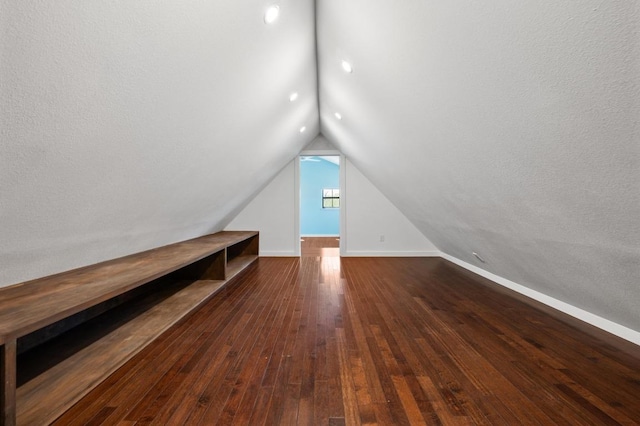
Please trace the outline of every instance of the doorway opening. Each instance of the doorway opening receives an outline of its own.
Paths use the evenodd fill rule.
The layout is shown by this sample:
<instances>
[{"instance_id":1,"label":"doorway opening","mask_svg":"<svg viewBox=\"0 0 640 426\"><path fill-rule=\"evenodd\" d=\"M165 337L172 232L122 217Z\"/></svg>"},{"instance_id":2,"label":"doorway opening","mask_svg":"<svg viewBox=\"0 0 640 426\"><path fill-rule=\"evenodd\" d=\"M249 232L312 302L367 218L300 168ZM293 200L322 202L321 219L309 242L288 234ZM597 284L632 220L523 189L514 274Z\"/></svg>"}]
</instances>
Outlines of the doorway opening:
<instances>
[{"instance_id":1,"label":"doorway opening","mask_svg":"<svg viewBox=\"0 0 640 426\"><path fill-rule=\"evenodd\" d=\"M340 253L340 229L341 209L344 201L340 183L340 155L302 155L299 159L299 184L300 188L299 211L301 256L312 256L337 257Z\"/></svg>"}]
</instances>

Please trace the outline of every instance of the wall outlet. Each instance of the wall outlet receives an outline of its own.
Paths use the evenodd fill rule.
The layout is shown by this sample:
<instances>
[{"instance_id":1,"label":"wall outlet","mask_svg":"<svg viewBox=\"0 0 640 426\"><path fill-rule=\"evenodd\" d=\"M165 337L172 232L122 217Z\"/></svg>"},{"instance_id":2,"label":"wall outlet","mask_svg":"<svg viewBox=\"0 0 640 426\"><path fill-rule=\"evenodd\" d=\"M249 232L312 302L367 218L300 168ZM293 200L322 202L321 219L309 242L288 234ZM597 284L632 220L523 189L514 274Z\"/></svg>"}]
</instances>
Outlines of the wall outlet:
<instances>
[{"instance_id":1,"label":"wall outlet","mask_svg":"<svg viewBox=\"0 0 640 426\"><path fill-rule=\"evenodd\" d=\"M385 237L384 235L380 235L379 240L381 242L385 242Z\"/></svg>"}]
</instances>

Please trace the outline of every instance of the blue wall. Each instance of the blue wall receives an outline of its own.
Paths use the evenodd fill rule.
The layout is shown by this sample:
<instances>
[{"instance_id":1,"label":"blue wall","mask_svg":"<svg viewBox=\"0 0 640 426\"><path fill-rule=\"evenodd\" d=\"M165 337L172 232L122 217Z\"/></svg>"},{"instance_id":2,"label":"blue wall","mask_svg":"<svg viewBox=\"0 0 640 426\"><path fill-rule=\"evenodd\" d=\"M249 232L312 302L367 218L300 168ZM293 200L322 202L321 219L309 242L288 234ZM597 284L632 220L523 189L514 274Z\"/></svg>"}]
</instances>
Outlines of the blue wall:
<instances>
[{"instance_id":1,"label":"blue wall","mask_svg":"<svg viewBox=\"0 0 640 426\"><path fill-rule=\"evenodd\" d=\"M300 223L301 227L300 231L302 236L309 235L339 235L339 208L322 208L322 188L339 188L339 166L333 163L317 157L306 157L317 161L300 161Z\"/></svg>"}]
</instances>

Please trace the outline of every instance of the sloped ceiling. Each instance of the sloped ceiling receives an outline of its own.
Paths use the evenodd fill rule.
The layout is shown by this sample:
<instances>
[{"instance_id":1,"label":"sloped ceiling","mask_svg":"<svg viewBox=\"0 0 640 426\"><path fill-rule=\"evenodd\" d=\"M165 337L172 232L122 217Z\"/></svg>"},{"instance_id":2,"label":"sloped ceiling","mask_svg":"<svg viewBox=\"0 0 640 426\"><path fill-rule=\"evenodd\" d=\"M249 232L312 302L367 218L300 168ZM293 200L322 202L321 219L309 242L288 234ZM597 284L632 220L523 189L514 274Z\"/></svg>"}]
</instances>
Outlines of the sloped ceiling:
<instances>
[{"instance_id":1,"label":"sloped ceiling","mask_svg":"<svg viewBox=\"0 0 640 426\"><path fill-rule=\"evenodd\" d=\"M6 285L220 230L241 204L269 180L319 133L313 0L279 1L281 13L276 25L264 24L267 1L208 1L138 0L134 1L66 0L22 1L0 0L0 285ZM288 99L293 91L300 95L294 103Z\"/></svg>"},{"instance_id":2,"label":"sloped ceiling","mask_svg":"<svg viewBox=\"0 0 640 426\"><path fill-rule=\"evenodd\" d=\"M596 0L545 2L524 1L422 0L392 2L376 0L160 1L45 0L36 2L0 1L0 286L222 229L231 216L321 131L442 251L494 273L640 331L640 90L639 3ZM265 25L262 15L269 4L278 3L281 14L275 25ZM342 59L354 65L352 74L341 70ZM470 254L475 251L487 261L482 265ZM300 94L295 103L288 100L292 92ZM316 41L319 75L316 79Z\"/></svg>"},{"instance_id":3,"label":"sloped ceiling","mask_svg":"<svg viewBox=\"0 0 640 426\"><path fill-rule=\"evenodd\" d=\"M581 1L433 1L327 0L318 2L318 41L320 78L321 130L440 250L491 272L640 331L640 23L639 2ZM352 74L341 70L342 59L352 64ZM476 251L487 263L480 263L471 253Z\"/></svg>"}]
</instances>

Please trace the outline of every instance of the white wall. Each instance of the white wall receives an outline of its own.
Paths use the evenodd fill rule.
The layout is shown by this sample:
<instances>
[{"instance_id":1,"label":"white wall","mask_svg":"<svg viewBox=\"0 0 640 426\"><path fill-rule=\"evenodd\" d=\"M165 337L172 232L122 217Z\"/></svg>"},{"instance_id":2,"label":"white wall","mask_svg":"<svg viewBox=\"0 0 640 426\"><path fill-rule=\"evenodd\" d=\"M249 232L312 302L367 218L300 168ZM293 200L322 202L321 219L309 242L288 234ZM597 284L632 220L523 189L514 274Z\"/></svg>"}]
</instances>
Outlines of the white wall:
<instances>
[{"instance_id":1,"label":"white wall","mask_svg":"<svg viewBox=\"0 0 640 426\"><path fill-rule=\"evenodd\" d=\"M437 256L440 252L400 213L401 212L364 177L348 159L340 166L346 168L340 172L344 179L341 186L346 197L342 201L342 217L347 221L342 228L341 254L345 256ZM226 230L260 230L260 256L299 256L299 250L296 213L298 201L296 194L298 176L296 172L298 157L283 169L227 226ZM384 242L380 241L380 235L384 235ZM325 146L324 152L331 147Z\"/></svg>"},{"instance_id":2,"label":"white wall","mask_svg":"<svg viewBox=\"0 0 640 426\"><path fill-rule=\"evenodd\" d=\"M295 163L296 159L285 166L267 186L249 202L247 206L227 225L226 230L256 230L260 232L260 256L297 256L296 246L295 217Z\"/></svg>"},{"instance_id":3,"label":"white wall","mask_svg":"<svg viewBox=\"0 0 640 426\"><path fill-rule=\"evenodd\" d=\"M309 153L309 155L337 155L340 153L337 149L329 140L324 137L324 135L320 134L309 143L303 150L301 154L302 155Z\"/></svg>"},{"instance_id":4,"label":"white wall","mask_svg":"<svg viewBox=\"0 0 640 426\"><path fill-rule=\"evenodd\" d=\"M346 235L342 242L345 246L342 255L347 256L439 256L438 249L363 175L348 159L345 163L346 171Z\"/></svg>"}]
</instances>

